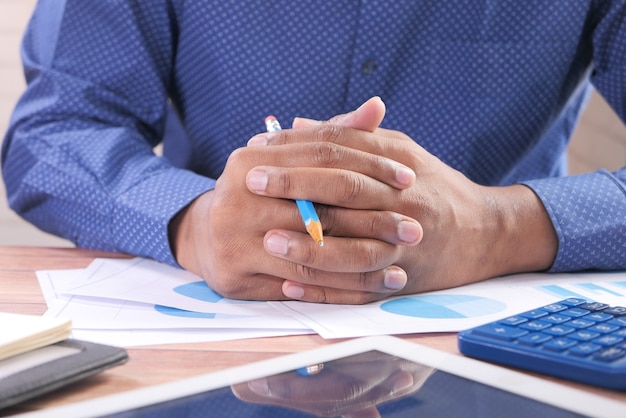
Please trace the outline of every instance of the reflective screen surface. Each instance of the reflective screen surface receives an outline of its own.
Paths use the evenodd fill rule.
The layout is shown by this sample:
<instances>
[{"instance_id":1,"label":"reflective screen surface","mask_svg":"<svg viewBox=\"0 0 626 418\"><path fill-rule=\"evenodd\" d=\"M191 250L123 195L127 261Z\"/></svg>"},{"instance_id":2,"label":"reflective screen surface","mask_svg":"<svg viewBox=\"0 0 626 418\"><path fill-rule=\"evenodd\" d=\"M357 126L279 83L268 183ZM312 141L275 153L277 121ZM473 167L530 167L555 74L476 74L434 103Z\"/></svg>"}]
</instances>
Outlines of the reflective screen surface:
<instances>
[{"instance_id":1,"label":"reflective screen surface","mask_svg":"<svg viewBox=\"0 0 626 418\"><path fill-rule=\"evenodd\" d=\"M113 417L262 417L275 418L325 416L366 417L499 417L548 417L552 418L581 416L571 412L476 382L402 358L377 351L370 351L323 363L310 365L309 369L303 368L213 390L108 416Z\"/></svg>"}]
</instances>

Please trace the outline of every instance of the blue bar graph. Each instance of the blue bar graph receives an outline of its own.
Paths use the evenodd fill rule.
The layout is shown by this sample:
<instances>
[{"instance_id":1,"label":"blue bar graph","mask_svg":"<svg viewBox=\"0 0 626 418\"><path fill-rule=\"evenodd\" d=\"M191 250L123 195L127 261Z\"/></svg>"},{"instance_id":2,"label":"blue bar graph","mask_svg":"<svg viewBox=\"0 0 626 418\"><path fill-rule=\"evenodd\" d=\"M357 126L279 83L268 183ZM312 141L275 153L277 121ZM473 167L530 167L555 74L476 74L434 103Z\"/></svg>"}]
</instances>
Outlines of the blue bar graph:
<instances>
[{"instance_id":1,"label":"blue bar graph","mask_svg":"<svg viewBox=\"0 0 626 418\"><path fill-rule=\"evenodd\" d=\"M574 297L588 300L589 298L560 286L554 285L546 285L542 286L537 287L543 291L557 297L561 298L565 298Z\"/></svg>"},{"instance_id":2,"label":"blue bar graph","mask_svg":"<svg viewBox=\"0 0 626 418\"><path fill-rule=\"evenodd\" d=\"M610 295L620 297L624 295L617 292L594 283L579 283L576 285L594 294L605 295Z\"/></svg>"}]
</instances>

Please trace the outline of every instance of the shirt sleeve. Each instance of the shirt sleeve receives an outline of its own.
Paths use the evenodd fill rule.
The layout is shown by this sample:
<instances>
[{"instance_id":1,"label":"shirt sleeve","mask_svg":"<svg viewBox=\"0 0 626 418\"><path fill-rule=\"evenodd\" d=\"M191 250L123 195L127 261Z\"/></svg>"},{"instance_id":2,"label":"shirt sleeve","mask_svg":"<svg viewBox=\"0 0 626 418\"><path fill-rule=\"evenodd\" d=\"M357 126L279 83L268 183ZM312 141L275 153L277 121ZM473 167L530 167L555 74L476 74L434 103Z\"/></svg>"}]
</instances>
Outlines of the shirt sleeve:
<instances>
[{"instance_id":1,"label":"shirt sleeve","mask_svg":"<svg viewBox=\"0 0 626 418\"><path fill-rule=\"evenodd\" d=\"M185 170L178 169L154 154L153 148L161 139L167 112L168 89L175 47L175 15L170 2L118 1L104 0L87 4L81 0L39 0L23 40L22 55L28 85L13 114L2 150L3 171L10 206L23 217L44 230L71 240L79 246L133 254L176 265L169 246L167 230L170 219L197 196L213 187L214 181Z\"/></svg>"},{"instance_id":2,"label":"shirt sleeve","mask_svg":"<svg viewBox=\"0 0 626 418\"><path fill-rule=\"evenodd\" d=\"M534 190L543 203L553 223L559 239L559 249L551 271L574 271L590 269L626 269L626 167L614 172L603 170L583 175L530 181L525 183ZM591 81L594 86L613 108L622 120L626 122L626 3L622 2L605 2L608 6L599 10L593 28L593 55L594 63Z\"/></svg>"}]
</instances>

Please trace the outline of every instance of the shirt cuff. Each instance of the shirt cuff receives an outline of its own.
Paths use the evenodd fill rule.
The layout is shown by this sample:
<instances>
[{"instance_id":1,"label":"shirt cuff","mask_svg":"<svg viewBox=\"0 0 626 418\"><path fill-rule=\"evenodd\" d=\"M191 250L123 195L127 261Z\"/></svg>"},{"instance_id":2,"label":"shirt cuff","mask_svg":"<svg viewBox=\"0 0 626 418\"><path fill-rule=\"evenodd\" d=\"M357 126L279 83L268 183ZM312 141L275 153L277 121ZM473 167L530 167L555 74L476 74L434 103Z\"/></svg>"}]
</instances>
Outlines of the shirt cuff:
<instances>
[{"instance_id":1,"label":"shirt cuff","mask_svg":"<svg viewBox=\"0 0 626 418\"><path fill-rule=\"evenodd\" d=\"M115 246L121 251L139 256L151 258L170 265L178 266L171 250L168 234L168 226L171 220L176 214L200 195L214 188L215 181L186 170L172 168L146 179L117 199L113 216L112 235L117 242Z\"/></svg>"},{"instance_id":2,"label":"shirt cuff","mask_svg":"<svg viewBox=\"0 0 626 418\"><path fill-rule=\"evenodd\" d=\"M604 170L593 173L574 176L527 181L522 183L532 188L541 200L550 217L558 237L559 245L557 256L549 271L553 272L576 271L592 269L611 270L626 268L626 191L623 184L612 174Z\"/></svg>"}]
</instances>

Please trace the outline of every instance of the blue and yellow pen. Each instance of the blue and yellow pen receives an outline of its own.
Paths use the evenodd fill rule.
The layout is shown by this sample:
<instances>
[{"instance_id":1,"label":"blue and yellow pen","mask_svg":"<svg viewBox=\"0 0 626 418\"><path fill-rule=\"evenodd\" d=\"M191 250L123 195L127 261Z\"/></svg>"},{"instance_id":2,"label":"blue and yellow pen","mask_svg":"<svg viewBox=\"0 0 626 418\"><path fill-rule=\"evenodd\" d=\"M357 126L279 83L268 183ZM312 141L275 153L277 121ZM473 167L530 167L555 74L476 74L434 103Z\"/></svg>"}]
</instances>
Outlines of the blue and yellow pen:
<instances>
[{"instance_id":1,"label":"blue and yellow pen","mask_svg":"<svg viewBox=\"0 0 626 418\"><path fill-rule=\"evenodd\" d=\"M305 226L308 233L320 246L324 246L323 237L323 229L320 221L312 202L305 200L296 200L296 203ZM265 119L265 123L267 132L272 132L281 130L280 122L273 116L269 116Z\"/></svg>"}]
</instances>

